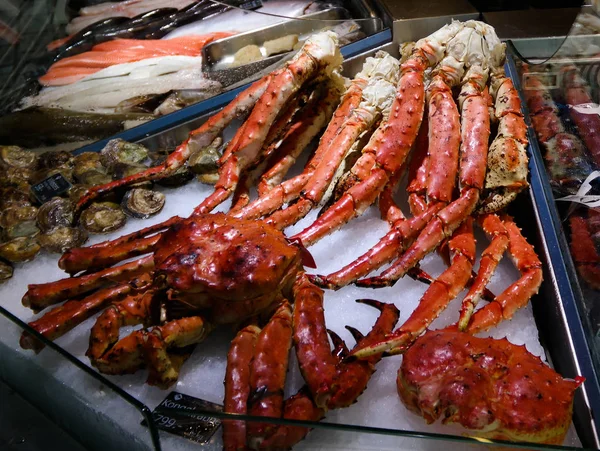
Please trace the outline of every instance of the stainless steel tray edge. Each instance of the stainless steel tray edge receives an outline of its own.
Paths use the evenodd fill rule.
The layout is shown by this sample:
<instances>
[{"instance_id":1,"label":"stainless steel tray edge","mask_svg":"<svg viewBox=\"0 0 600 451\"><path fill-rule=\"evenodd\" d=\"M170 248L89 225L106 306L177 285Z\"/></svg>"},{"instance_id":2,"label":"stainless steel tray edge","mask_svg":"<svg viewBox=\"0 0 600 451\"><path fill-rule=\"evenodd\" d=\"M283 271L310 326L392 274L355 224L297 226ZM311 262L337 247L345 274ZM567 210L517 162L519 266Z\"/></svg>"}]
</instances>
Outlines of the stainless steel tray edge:
<instances>
[{"instance_id":1,"label":"stainless steel tray edge","mask_svg":"<svg viewBox=\"0 0 600 451\"><path fill-rule=\"evenodd\" d=\"M593 365L591 355L577 306L568 264L561 249L566 249L566 240L560 229L560 221L535 134L530 122L525 100L522 95L519 77L512 57L509 53L507 60L508 73L520 94L528 130L530 164L530 193L538 227L542 235L538 240L538 249L544 249L541 257L549 271L544 272L552 277L543 286L541 295L533 299L534 312L538 326L556 369L566 377L584 376L587 380L576 393L574 405L574 422L583 445L587 447L600 448L600 391L599 380ZM554 296L558 302L554 303L553 308L548 308L547 296ZM551 282L552 292L548 290Z\"/></svg>"}]
</instances>

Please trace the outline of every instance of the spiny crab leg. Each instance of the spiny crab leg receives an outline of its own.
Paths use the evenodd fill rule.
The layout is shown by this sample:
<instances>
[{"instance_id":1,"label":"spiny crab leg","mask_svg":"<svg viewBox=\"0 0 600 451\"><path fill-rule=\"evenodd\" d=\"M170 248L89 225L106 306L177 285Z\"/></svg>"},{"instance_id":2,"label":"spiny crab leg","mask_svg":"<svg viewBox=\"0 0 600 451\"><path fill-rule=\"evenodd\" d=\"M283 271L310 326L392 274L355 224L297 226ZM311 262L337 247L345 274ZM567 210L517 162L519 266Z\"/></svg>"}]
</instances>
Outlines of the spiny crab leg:
<instances>
[{"instance_id":1,"label":"spiny crab leg","mask_svg":"<svg viewBox=\"0 0 600 451\"><path fill-rule=\"evenodd\" d=\"M155 245L162 231L181 221L180 217L175 216L163 222L140 230L118 238L114 240L106 241L91 246L80 248L71 248L64 253L59 260L58 266L70 274L75 274L81 271L95 270L108 267L118 262L144 253L153 251Z\"/></svg>"},{"instance_id":2,"label":"spiny crab leg","mask_svg":"<svg viewBox=\"0 0 600 451\"><path fill-rule=\"evenodd\" d=\"M225 381L225 401L226 413L249 413L255 415L309 421L316 421L322 418L329 409L345 407L353 403L365 388L381 355L372 356L368 361L347 363L343 361L348 351L344 343L334 333L327 330L323 313L323 291L309 282L301 272L297 278L293 290L295 300L293 312L287 301L280 306L272 320L261 330L251 325L241 330L233 341L230 350ZM246 442L253 449L288 449L309 433L307 427L277 426L258 422L247 423L228 420L224 435L224 449L229 450L243 449ZM358 300L363 303L378 308L381 313L370 333L364 336L355 329L348 327L357 341L357 346L365 346L380 339L392 330L399 316L398 310L392 305L370 300ZM283 391L287 366L287 358L292 336L299 362L307 384L295 395L283 402ZM333 338L334 350L330 349L328 334Z\"/></svg>"},{"instance_id":3,"label":"spiny crab leg","mask_svg":"<svg viewBox=\"0 0 600 451\"><path fill-rule=\"evenodd\" d=\"M424 294L416 308L404 324L391 334L387 335L384 340L361 347L356 347L349 356L360 358L377 353L397 354L406 351L411 345L425 330L431 323L464 288L470 277L472 267L475 260L475 243L472 227L472 219L468 218L454 233L448 244L451 256L451 264L430 286Z\"/></svg>"},{"instance_id":4,"label":"spiny crab leg","mask_svg":"<svg viewBox=\"0 0 600 451\"><path fill-rule=\"evenodd\" d=\"M466 82L463 84L459 98L462 112L461 131L461 155L459 177L460 175L461 192L460 197L435 214L435 218L426 226L415 241L397 261L379 276L357 281L357 285L372 287L392 285L426 255L436 249L443 240L450 237L455 229L472 213L477 205L486 180L487 153L490 130L489 112L486 98L483 94L487 79L486 70L478 66L471 66L465 76ZM506 129L500 126L498 135L492 144L496 148L512 144L515 140L512 136L505 136L500 133ZM500 41L492 38L488 44L491 54L495 54L497 47L504 48ZM515 111L521 112L517 93L513 90L511 100L517 103L510 111L510 115ZM497 103L502 103L503 97L499 97ZM495 61L495 65L500 65L501 61ZM509 112L504 109L505 117Z\"/></svg>"},{"instance_id":5,"label":"spiny crab leg","mask_svg":"<svg viewBox=\"0 0 600 451\"><path fill-rule=\"evenodd\" d=\"M330 32L324 32L313 36L306 41L301 50L284 68L273 74L268 86L263 94L258 100L249 116L224 153L221 161L222 165L219 170L219 179L215 186L214 192L195 208L193 214L203 214L211 211L230 196L236 188L241 172L251 166L259 163L261 156L260 152L271 127L276 118L279 111L283 109L291 97L307 82L313 79L320 73L331 75L332 71L338 67L341 62L341 57L337 43L337 34Z\"/></svg>"},{"instance_id":6,"label":"spiny crab leg","mask_svg":"<svg viewBox=\"0 0 600 451\"><path fill-rule=\"evenodd\" d=\"M373 203L393 174L398 171L405 161L416 138L423 115L425 101L424 72L427 67L436 65L444 55L446 43L463 28L462 24L455 22L442 28L428 37L417 42L409 58L401 66L401 73L395 98L393 102L388 120L382 123L363 150L363 154L355 164L356 168L371 168L369 175L347 190L338 201L310 226L293 237L299 239L305 246L309 246L322 237L332 232L362 212Z\"/></svg>"},{"instance_id":7,"label":"spiny crab leg","mask_svg":"<svg viewBox=\"0 0 600 451\"><path fill-rule=\"evenodd\" d=\"M195 150L209 146L212 142L234 119L242 117L250 111L256 102L264 93L271 79L271 73L253 84L239 95L230 103L218 113L213 116L199 128L190 133L188 139L169 155L163 164L124 178L102 185L95 186L89 189L87 193L80 198L76 206L76 212L80 212L92 201L117 189L130 186L139 182L162 179L169 176L184 164Z\"/></svg>"},{"instance_id":8,"label":"spiny crab leg","mask_svg":"<svg viewBox=\"0 0 600 451\"><path fill-rule=\"evenodd\" d=\"M478 220L487 236L490 240L490 244L484 251L481 258L477 275L469 291L463 300L458 323L459 330L464 331L467 327L475 308L487 285L490 281L495 270L509 244L509 236L507 231L499 217L494 214L484 215L484 216Z\"/></svg>"},{"instance_id":9,"label":"spiny crab leg","mask_svg":"<svg viewBox=\"0 0 600 451\"><path fill-rule=\"evenodd\" d=\"M363 69L353 80L338 109L348 112L346 117L336 114L322 138L314 156L301 175L285 182L254 202L249 207L234 215L238 217L258 217L269 213L282 206L283 202L288 202L300 196L297 202L276 213L266 220L280 229L294 223L306 215L323 197L339 165L360 134L370 128L384 110L390 106L386 102L386 93L393 90L393 85L397 72L397 60L388 55L377 54L374 58L369 58L365 64ZM347 102L354 102L360 100L358 105L348 108ZM303 184L297 183L297 180L306 180Z\"/></svg>"},{"instance_id":10,"label":"spiny crab leg","mask_svg":"<svg viewBox=\"0 0 600 451\"><path fill-rule=\"evenodd\" d=\"M261 177L257 187L259 197L263 196L283 182L283 178L294 163L302 150L307 146L321 129L327 124L326 130L321 138L322 141L330 142L337 133L343 121L360 102L362 94L362 86L353 81L340 100L336 88L332 83L326 91L326 95L322 102L315 103L306 114L301 115L285 136L274 157L275 162Z\"/></svg>"},{"instance_id":11,"label":"spiny crab leg","mask_svg":"<svg viewBox=\"0 0 600 451\"><path fill-rule=\"evenodd\" d=\"M127 283L123 283L118 285L100 290L92 294L81 300L71 300L51 310L38 319L28 325L51 341L60 337L82 322L90 317L102 309L111 302L114 302L130 294L134 289ZM25 349L32 349L38 352L43 348L43 344L31 335L24 332L21 337L20 342L20 346Z\"/></svg>"},{"instance_id":12,"label":"spiny crab leg","mask_svg":"<svg viewBox=\"0 0 600 451\"><path fill-rule=\"evenodd\" d=\"M53 282L41 284L35 284L29 285L28 290L23 297L22 302L24 306L29 307L35 310L41 310L51 305L96 289L104 285L122 281L130 280L135 277L148 272L154 268L154 262L152 254L136 260L116 267L112 267L98 272L78 277L68 278Z\"/></svg>"},{"instance_id":13,"label":"spiny crab leg","mask_svg":"<svg viewBox=\"0 0 600 451\"><path fill-rule=\"evenodd\" d=\"M398 75L398 61L387 54L383 55L378 53L371 59L377 62L371 65L367 62L356 78L368 78L367 84L363 90L362 101L346 120L335 138L330 142L324 144L327 146L326 157L321 159L309 181L303 189L295 203L280 211L273 214L267 221L281 228L294 224L320 203L327 191L341 163L361 134L370 130L381 116L386 117L392 104L388 99L392 99Z\"/></svg>"},{"instance_id":14,"label":"spiny crab leg","mask_svg":"<svg viewBox=\"0 0 600 451\"><path fill-rule=\"evenodd\" d=\"M486 305L474 313L466 330L469 334L474 334L492 327L504 320L510 319L514 315L515 311L523 307L529 302L530 298L538 292L542 281L542 265L533 248L522 235L518 227L510 216L502 215L502 221L508 233L509 241L509 252L515 265L522 275L519 279L496 297L494 301Z\"/></svg>"}]
</instances>

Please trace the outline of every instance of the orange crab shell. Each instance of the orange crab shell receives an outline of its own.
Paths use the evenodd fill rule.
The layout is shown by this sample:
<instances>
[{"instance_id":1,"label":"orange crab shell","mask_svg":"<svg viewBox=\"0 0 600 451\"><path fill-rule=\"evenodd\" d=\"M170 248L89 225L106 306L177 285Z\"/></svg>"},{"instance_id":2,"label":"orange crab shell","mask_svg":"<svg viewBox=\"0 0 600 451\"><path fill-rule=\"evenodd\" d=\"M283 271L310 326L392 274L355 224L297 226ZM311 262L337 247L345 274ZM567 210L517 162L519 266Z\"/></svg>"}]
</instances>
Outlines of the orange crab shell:
<instances>
[{"instance_id":1,"label":"orange crab shell","mask_svg":"<svg viewBox=\"0 0 600 451\"><path fill-rule=\"evenodd\" d=\"M213 308L220 303L219 311L226 311L227 304L238 303L237 309L247 310L239 304L248 304L249 311L257 307L266 306L290 290L296 275L302 268L300 248L289 243L281 232L261 221L233 219L223 214L200 215L175 225L162 236L154 256L157 275L164 278L167 286L172 289L173 296L200 308Z\"/></svg>"},{"instance_id":2,"label":"orange crab shell","mask_svg":"<svg viewBox=\"0 0 600 451\"><path fill-rule=\"evenodd\" d=\"M429 424L443 416L443 423L459 423L476 436L494 439L556 444L562 444L571 421L574 390L584 381L582 377L574 381L565 379L535 356L529 353L524 346L517 346L504 339L479 338L457 331L444 330L427 332L404 355L397 379L398 392L403 402L409 409L423 416Z\"/></svg>"}]
</instances>

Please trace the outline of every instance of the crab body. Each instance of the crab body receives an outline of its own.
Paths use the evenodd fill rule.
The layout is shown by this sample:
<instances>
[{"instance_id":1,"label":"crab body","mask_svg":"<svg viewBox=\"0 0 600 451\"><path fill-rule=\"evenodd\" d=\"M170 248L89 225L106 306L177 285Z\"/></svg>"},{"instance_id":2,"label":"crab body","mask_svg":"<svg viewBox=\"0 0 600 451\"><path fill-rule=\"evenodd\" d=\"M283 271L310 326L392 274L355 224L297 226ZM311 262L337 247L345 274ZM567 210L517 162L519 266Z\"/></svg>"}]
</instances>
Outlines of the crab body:
<instances>
[{"instance_id":1,"label":"crab body","mask_svg":"<svg viewBox=\"0 0 600 451\"><path fill-rule=\"evenodd\" d=\"M462 332L447 330L429 331L416 341L404 355L402 365L398 372L397 383L398 392L406 407L425 418L431 424L441 417L444 424L458 423L467 429L474 436L494 439L556 444L562 443L571 422L574 390L583 382L582 377L575 380L564 379L537 357L529 353L524 346L517 346L504 339L478 338Z\"/></svg>"},{"instance_id":2,"label":"crab body","mask_svg":"<svg viewBox=\"0 0 600 451\"><path fill-rule=\"evenodd\" d=\"M169 297L184 303L195 309L208 310L210 320L216 324L235 323L261 312L274 302L289 294L296 276L302 269L302 261L299 247L289 243L283 234L262 221L234 220L222 214L199 216L180 222L163 234L154 254L155 278L163 282L169 293Z\"/></svg>"}]
</instances>

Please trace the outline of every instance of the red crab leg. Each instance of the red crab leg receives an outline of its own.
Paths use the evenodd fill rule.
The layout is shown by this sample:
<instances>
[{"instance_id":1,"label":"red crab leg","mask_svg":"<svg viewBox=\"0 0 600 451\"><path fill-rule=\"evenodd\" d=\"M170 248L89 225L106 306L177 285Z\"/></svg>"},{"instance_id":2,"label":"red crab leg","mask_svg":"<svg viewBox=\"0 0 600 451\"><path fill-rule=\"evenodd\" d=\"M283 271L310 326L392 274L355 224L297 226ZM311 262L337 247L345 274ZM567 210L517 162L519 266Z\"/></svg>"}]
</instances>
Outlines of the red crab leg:
<instances>
[{"instance_id":1,"label":"red crab leg","mask_svg":"<svg viewBox=\"0 0 600 451\"><path fill-rule=\"evenodd\" d=\"M305 246L309 246L324 236L332 232L365 210L377 197L389 179L390 175L399 169L405 161L415 139L422 119L424 107L424 71L427 66L427 60L419 56L415 56L402 64L397 93L391 108L390 117L386 123L381 125L373 135L355 166L361 166L365 160L377 161L378 165L372 171L370 176L352 187L333 205L310 226L292 238L300 240Z\"/></svg>"},{"instance_id":2,"label":"red crab leg","mask_svg":"<svg viewBox=\"0 0 600 451\"><path fill-rule=\"evenodd\" d=\"M320 160L311 177L302 191L298 200L287 208L272 215L267 221L281 228L282 224L291 225L301 219L321 201L337 170L350 148L362 133L372 127L379 117L379 113L364 109L359 106L353 110L348 118L343 124L339 132L332 141L326 143L327 157Z\"/></svg>"},{"instance_id":3,"label":"red crab leg","mask_svg":"<svg viewBox=\"0 0 600 451\"><path fill-rule=\"evenodd\" d=\"M119 188L126 187L139 182L164 178L170 175L185 163L194 150L208 146L235 118L243 117L264 93L271 79L271 73L261 79L239 94L235 99L219 112L213 116L199 128L191 132L187 140L168 156L166 160L162 165L154 167L142 172L102 185L95 186L89 189L87 193L79 199L75 210L79 212L93 200Z\"/></svg>"},{"instance_id":4,"label":"red crab leg","mask_svg":"<svg viewBox=\"0 0 600 451\"><path fill-rule=\"evenodd\" d=\"M392 225L399 220L406 220L405 215L395 201L394 196L400 177L401 179L402 171L399 171L399 173L394 175L386 185L380 195L378 203L381 217Z\"/></svg>"},{"instance_id":5,"label":"red crab leg","mask_svg":"<svg viewBox=\"0 0 600 451\"><path fill-rule=\"evenodd\" d=\"M254 353L254 349L260 330L256 325L250 325L239 331L232 342L228 352L225 382L224 412L228 413L247 414L247 403L250 393L250 366ZM223 439L225 451L241 451L246 449L246 421L223 420Z\"/></svg>"},{"instance_id":6,"label":"red crab leg","mask_svg":"<svg viewBox=\"0 0 600 451\"><path fill-rule=\"evenodd\" d=\"M66 251L61 257L58 264L60 268L71 274L77 273L81 271L92 269L96 270L116 263L134 256L140 255L138 248L143 249L153 241L149 235L152 235L164 230L181 221L180 217L175 216L159 224L154 225L113 240L99 243L91 246L80 248L73 248ZM153 247L148 247L147 251L153 250ZM119 255L119 258L113 258L113 255ZM155 237L161 237L158 233Z\"/></svg>"},{"instance_id":7,"label":"red crab leg","mask_svg":"<svg viewBox=\"0 0 600 451\"><path fill-rule=\"evenodd\" d=\"M424 117L415 144L415 150L409 166L409 178L410 182L406 190L409 195L409 204L412 214L416 216L422 213L427 207L425 196L427 184L427 177L429 170L429 156L428 158L429 139L428 120Z\"/></svg>"},{"instance_id":8,"label":"red crab leg","mask_svg":"<svg viewBox=\"0 0 600 451\"><path fill-rule=\"evenodd\" d=\"M325 413L324 409L317 407L314 402L307 387L305 385L298 393L289 398L285 402L283 416L284 419L308 421L318 421L324 417ZM264 439L261 444L261 449L289 449L304 438L309 431L307 427L279 425L272 435Z\"/></svg>"},{"instance_id":9,"label":"red crab leg","mask_svg":"<svg viewBox=\"0 0 600 451\"><path fill-rule=\"evenodd\" d=\"M271 126L276 119L278 112L283 109L290 98L328 62L318 60L311 52L316 55L325 53L317 44L309 40L303 47L302 51L282 69L273 74L268 86L263 94L258 100L243 127L239 129L233 142L224 153L223 163L219 170L219 179L215 186L215 191L196 207L193 214L204 214L211 211L230 196L236 188L241 173L252 164L259 163L260 153Z\"/></svg>"},{"instance_id":10,"label":"red crab leg","mask_svg":"<svg viewBox=\"0 0 600 451\"><path fill-rule=\"evenodd\" d=\"M489 112L486 98L482 94L485 79L482 74L471 73L469 81L463 85L461 92L462 106L460 179L462 188L460 197L435 214L435 218L426 226L412 245L394 264L379 276L358 281L356 285L369 287L391 285L419 262L426 255L437 247L444 239L449 237L454 231L473 211L479 200L479 193L483 189L487 162L487 149L490 132ZM518 95L514 90L514 95Z\"/></svg>"},{"instance_id":11,"label":"red crab leg","mask_svg":"<svg viewBox=\"0 0 600 451\"><path fill-rule=\"evenodd\" d=\"M580 276L591 286L596 289L600 289L600 256L595 245L588 222L583 216L573 215L569 219L569 225L571 233L570 247L573 259Z\"/></svg>"},{"instance_id":12,"label":"red crab leg","mask_svg":"<svg viewBox=\"0 0 600 451\"><path fill-rule=\"evenodd\" d=\"M329 409L345 407L353 403L366 387L367 382L374 370L375 363L380 359L381 355L373 356L371 360L363 362L344 363L331 354L328 336L325 324L323 308L323 291L310 282L304 275L300 273L293 288L295 301L294 316L294 342L301 371L318 407ZM359 302L379 308L381 313L372 330L357 346L365 346L373 341L378 341L392 331L398 319L399 313L394 305L368 300L359 300Z\"/></svg>"},{"instance_id":13,"label":"red crab leg","mask_svg":"<svg viewBox=\"0 0 600 451\"><path fill-rule=\"evenodd\" d=\"M29 323L29 326L50 340L54 340L60 337L102 309L108 304L118 300L130 294L133 289L128 283L124 283L115 286L100 290L81 300L71 300L49 311L40 318L34 321ZM38 352L45 346L34 337L25 332L21 335L20 346L25 349L32 349Z\"/></svg>"},{"instance_id":14,"label":"red crab leg","mask_svg":"<svg viewBox=\"0 0 600 451\"><path fill-rule=\"evenodd\" d=\"M402 219L393 225L390 231L372 248L353 262L338 271L327 276L321 276L313 278L314 283L330 288L339 288L380 267L394 258L412 241L442 207L446 203L450 201L453 189L456 172L452 172L454 166L458 165L458 155L460 144L460 134L456 131L460 128L459 114L449 86L439 74L434 80L429 89L429 132L428 143L429 147L427 193L433 203L422 213L408 220ZM434 172L436 167L439 172L442 167L441 175Z\"/></svg>"},{"instance_id":15,"label":"red crab leg","mask_svg":"<svg viewBox=\"0 0 600 451\"><path fill-rule=\"evenodd\" d=\"M474 309L485 290L485 286L489 283L496 268L504 253L508 247L509 241L508 232L499 217L494 214L489 214L479 220L486 235L491 241L487 248L483 252L476 278L462 302L462 306L458 323L459 330L464 331L468 324L473 313Z\"/></svg>"},{"instance_id":16,"label":"red crab leg","mask_svg":"<svg viewBox=\"0 0 600 451\"><path fill-rule=\"evenodd\" d=\"M154 291L147 292L131 296L119 302L115 302L100 314L90 332L89 345L86 355L93 361L101 359L104 354L118 342L120 328L129 325L131 326L141 324L148 325L151 318L151 309Z\"/></svg>"},{"instance_id":17,"label":"red crab leg","mask_svg":"<svg viewBox=\"0 0 600 451\"><path fill-rule=\"evenodd\" d=\"M381 78L370 78L370 74L365 75L361 72L353 81L338 109L347 116L336 114L323 136L313 157L300 176L308 180L298 193L284 186L279 189L274 189L253 204L251 211L243 212L257 218L257 211L263 215L271 212L280 206L285 194L287 199L292 193L294 197L286 201L297 199L295 203L282 210L276 212L266 221L280 229L293 224L306 215L323 197L342 161L357 139L362 132L371 128L380 115L380 110L378 106L380 99L374 98L372 94L365 98L362 94L364 89L373 82L381 82ZM290 183L296 184L293 178Z\"/></svg>"},{"instance_id":18,"label":"red crab leg","mask_svg":"<svg viewBox=\"0 0 600 451\"><path fill-rule=\"evenodd\" d=\"M358 358L370 357L374 354L385 352L389 354L397 354L406 351L411 345L425 330L431 323L464 288L469 280L473 264L475 260L475 241L472 228L472 219L468 217L454 233L448 244L451 255L451 264L429 287L419 302L418 306L403 325L391 334L387 335L384 340L370 343L366 346L358 346L349 354Z\"/></svg>"},{"instance_id":19,"label":"red crab leg","mask_svg":"<svg viewBox=\"0 0 600 451\"><path fill-rule=\"evenodd\" d=\"M503 215L502 220L509 237L509 252L517 268L521 272L521 277L491 302L474 313L466 331L472 334L491 328L503 320L510 319L517 310L525 306L531 297L537 293L542 281L542 265L533 248L525 239L511 217Z\"/></svg>"},{"instance_id":20,"label":"red crab leg","mask_svg":"<svg viewBox=\"0 0 600 451\"><path fill-rule=\"evenodd\" d=\"M401 66L401 73L395 98L393 102L388 120L377 129L364 149L362 154L353 167L353 172L362 174L359 182L347 190L338 201L334 204L309 227L293 237L300 240L305 246L309 246L324 236L334 231L353 218L363 213L366 208L373 203L393 174L397 172L403 165L417 136L423 116L425 103L424 72L427 67L436 65L443 55L446 43L465 27L456 22L442 28L426 38L419 41L414 47L410 56Z\"/></svg>"},{"instance_id":21,"label":"red crab leg","mask_svg":"<svg viewBox=\"0 0 600 451\"><path fill-rule=\"evenodd\" d=\"M254 416L273 417L278 418L282 416L283 410L283 392L287 373L289 352L292 341L292 308L286 300L277 310L273 316L262 330L257 340L250 370L250 383L251 391L248 398L249 414ZM247 434L250 444L259 443L275 429L275 425L264 423L250 422L247 427Z\"/></svg>"},{"instance_id":22,"label":"red crab leg","mask_svg":"<svg viewBox=\"0 0 600 451\"><path fill-rule=\"evenodd\" d=\"M28 286L28 290L23 297L22 304L35 310L41 310L51 305L93 290L111 282L117 282L130 280L135 277L148 272L153 269L154 265L153 255L149 255L117 267L110 268L91 274L78 277L68 278L53 282L41 284L32 284Z\"/></svg>"},{"instance_id":23,"label":"red crab leg","mask_svg":"<svg viewBox=\"0 0 600 451\"><path fill-rule=\"evenodd\" d=\"M314 138L323 127L328 125L321 139L322 142L330 142L337 133L343 121L360 102L362 90L355 81L340 100L336 89L328 89L327 94L323 100L312 105L310 110L303 114L287 133L274 156L275 163L261 178L258 184L258 190L259 196L263 196L282 182L285 175L296 160L300 153ZM335 108L339 101L339 107Z\"/></svg>"}]
</instances>

